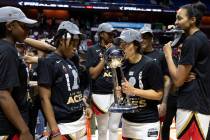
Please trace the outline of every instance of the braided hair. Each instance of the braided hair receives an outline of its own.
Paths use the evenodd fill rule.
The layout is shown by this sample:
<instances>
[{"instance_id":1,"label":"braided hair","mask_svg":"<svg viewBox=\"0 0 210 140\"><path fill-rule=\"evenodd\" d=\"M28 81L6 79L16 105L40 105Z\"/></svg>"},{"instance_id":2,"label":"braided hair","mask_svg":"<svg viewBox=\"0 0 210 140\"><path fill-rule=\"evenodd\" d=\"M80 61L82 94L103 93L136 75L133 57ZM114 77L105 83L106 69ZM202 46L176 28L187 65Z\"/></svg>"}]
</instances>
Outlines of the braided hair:
<instances>
[{"instance_id":1,"label":"braided hair","mask_svg":"<svg viewBox=\"0 0 210 140\"><path fill-rule=\"evenodd\" d=\"M60 44L60 41L64 36L65 42L66 43L68 31L64 29L60 29L62 30L58 30L53 39L50 43L52 45L57 48L58 48Z\"/></svg>"}]
</instances>

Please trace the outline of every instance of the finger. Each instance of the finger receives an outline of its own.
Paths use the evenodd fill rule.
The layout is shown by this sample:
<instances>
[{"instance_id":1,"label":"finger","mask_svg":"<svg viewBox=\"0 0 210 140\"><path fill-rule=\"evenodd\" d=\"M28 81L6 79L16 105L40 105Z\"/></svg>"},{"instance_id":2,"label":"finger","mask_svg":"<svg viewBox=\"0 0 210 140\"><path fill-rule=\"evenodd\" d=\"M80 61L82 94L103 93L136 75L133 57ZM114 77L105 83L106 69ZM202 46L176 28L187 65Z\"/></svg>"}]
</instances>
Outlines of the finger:
<instances>
[{"instance_id":1,"label":"finger","mask_svg":"<svg viewBox=\"0 0 210 140\"><path fill-rule=\"evenodd\" d=\"M123 79L125 80L123 81L128 82L126 78Z\"/></svg>"},{"instance_id":2,"label":"finger","mask_svg":"<svg viewBox=\"0 0 210 140\"><path fill-rule=\"evenodd\" d=\"M121 90L121 88L122 87L118 86L117 85L116 90Z\"/></svg>"},{"instance_id":3,"label":"finger","mask_svg":"<svg viewBox=\"0 0 210 140\"><path fill-rule=\"evenodd\" d=\"M126 83L124 82L120 84L122 85L122 87L126 85Z\"/></svg>"},{"instance_id":4,"label":"finger","mask_svg":"<svg viewBox=\"0 0 210 140\"><path fill-rule=\"evenodd\" d=\"M169 41L168 44L171 45L172 41Z\"/></svg>"}]
</instances>

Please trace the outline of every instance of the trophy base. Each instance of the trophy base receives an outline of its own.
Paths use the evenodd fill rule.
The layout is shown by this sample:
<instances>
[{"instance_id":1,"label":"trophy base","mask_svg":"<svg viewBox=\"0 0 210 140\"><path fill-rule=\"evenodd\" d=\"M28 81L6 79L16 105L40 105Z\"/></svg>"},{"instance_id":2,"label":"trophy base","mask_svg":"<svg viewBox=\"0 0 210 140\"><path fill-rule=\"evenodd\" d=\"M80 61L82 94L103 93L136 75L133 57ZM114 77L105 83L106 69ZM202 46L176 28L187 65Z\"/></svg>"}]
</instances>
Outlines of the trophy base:
<instances>
[{"instance_id":1,"label":"trophy base","mask_svg":"<svg viewBox=\"0 0 210 140\"><path fill-rule=\"evenodd\" d=\"M115 103L114 103L110 106L109 111L109 112L122 113L133 113L137 111L135 110L139 107L137 106L133 106L126 104L127 105L122 105Z\"/></svg>"}]
</instances>

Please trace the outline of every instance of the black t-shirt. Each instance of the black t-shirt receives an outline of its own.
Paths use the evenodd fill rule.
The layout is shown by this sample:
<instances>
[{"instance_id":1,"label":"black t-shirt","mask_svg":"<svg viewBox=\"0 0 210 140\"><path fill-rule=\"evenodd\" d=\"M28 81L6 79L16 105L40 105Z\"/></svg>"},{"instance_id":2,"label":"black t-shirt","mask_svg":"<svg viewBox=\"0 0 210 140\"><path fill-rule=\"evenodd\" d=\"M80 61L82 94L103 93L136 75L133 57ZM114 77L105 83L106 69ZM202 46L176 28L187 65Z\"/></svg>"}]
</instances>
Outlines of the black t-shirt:
<instances>
[{"instance_id":1,"label":"black t-shirt","mask_svg":"<svg viewBox=\"0 0 210 140\"><path fill-rule=\"evenodd\" d=\"M126 66L124 70L125 76L129 83L135 87L136 88L147 90L149 89L158 90L162 90L163 88L163 82L162 73L159 66L150 58L146 56L143 56L141 60L137 63L136 64L126 63ZM136 113L125 113L123 114L123 118L131 122L140 123L146 123L157 122L159 119L158 111L157 107L158 101L146 99L143 98L138 96L131 96L130 98L131 104L140 106L139 107Z\"/></svg>"},{"instance_id":2,"label":"black t-shirt","mask_svg":"<svg viewBox=\"0 0 210 140\"><path fill-rule=\"evenodd\" d=\"M168 69L165 57L163 52L159 50L154 49L153 51L149 52L144 52L144 56L145 55L151 58L160 65L163 75L169 75Z\"/></svg>"},{"instance_id":3,"label":"black t-shirt","mask_svg":"<svg viewBox=\"0 0 210 140\"><path fill-rule=\"evenodd\" d=\"M179 65L191 65L192 67L192 72L196 73L196 79L190 82L183 83L185 84L179 88L178 104L178 108L181 108L194 111L201 113L210 115L210 48L209 44L208 39L204 33L200 31L196 31L193 35L188 36L185 40L182 47L180 61L179 60Z\"/></svg>"},{"instance_id":4,"label":"black t-shirt","mask_svg":"<svg viewBox=\"0 0 210 140\"><path fill-rule=\"evenodd\" d=\"M41 58L40 60L39 58L37 71L38 75L38 85L41 86L51 87L51 101L53 108L53 109L57 123L67 123L72 122L77 120L82 116L83 112L83 108L84 104L82 100L83 96L79 86L79 82L78 72L75 65L74 66L73 62L68 59L64 59L60 56L55 53L51 53L53 54L49 54L46 58Z\"/></svg>"},{"instance_id":5,"label":"black t-shirt","mask_svg":"<svg viewBox=\"0 0 210 140\"><path fill-rule=\"evenodd\" d=\"M13 89L11 95L17 105L20 112L26 122L28 122L28 111L27 92L27 73L26 66L23 62L19 57L16 49L13 44L3 40L0 40L0 90L2 90ZM0 107L0 135L5 135L17 133L17 131L14 126L10 123L3 113L2 109Z\"/></svg>"},{"instance_id":6,"label":"black t-shirt","mask_svg":"<svg viewBox=\"0 0 210 140\"><path fill-rule=\"evenodd\" d=\"M104 69L98 77L94 80L92 78L91 83L91 91L95 93L96 94L111 94L112 92L113 86L112 75L111 68L105 64ZM105 53L104 52L104 51L98 44L90 48L88 48L87 55L87 62L86 64L88 70L90 67L94 67L99 63L100 59L100 55Z\"/></svg>"}]
</instances>

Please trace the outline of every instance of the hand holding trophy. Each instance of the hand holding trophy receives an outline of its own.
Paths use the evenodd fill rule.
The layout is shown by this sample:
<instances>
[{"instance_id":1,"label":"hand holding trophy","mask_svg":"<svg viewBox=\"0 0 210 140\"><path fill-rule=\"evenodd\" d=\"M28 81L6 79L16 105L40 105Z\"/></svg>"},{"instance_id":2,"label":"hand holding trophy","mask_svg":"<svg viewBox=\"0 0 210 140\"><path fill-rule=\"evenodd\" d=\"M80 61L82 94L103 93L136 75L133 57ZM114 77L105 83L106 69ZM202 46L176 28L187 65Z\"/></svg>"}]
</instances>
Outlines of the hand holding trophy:
<instances>
[{"instance_id":1,"label":"hand holding trophy","mask_svg":"<svg viewBox=\"0 0 210 140\"><path fill-rule=\"evenodd\" d=\"M114 87L113 91L114 95L114 102L109 109L110 112L127 113L134 112L135 109L136 111L137 106L132 106L130 103L130 101L128 95L122 96L121 89L120 85L119 87L119 82L118 78L120 78L117 76L120 76L121 82L122 84L125 80L125 77L121 66L122 66L124 58L125 58L124 52L119 48L113 45L106 50L105 55L105 61L112 70L112 75Z\"/></svg>"}]
</instances>

